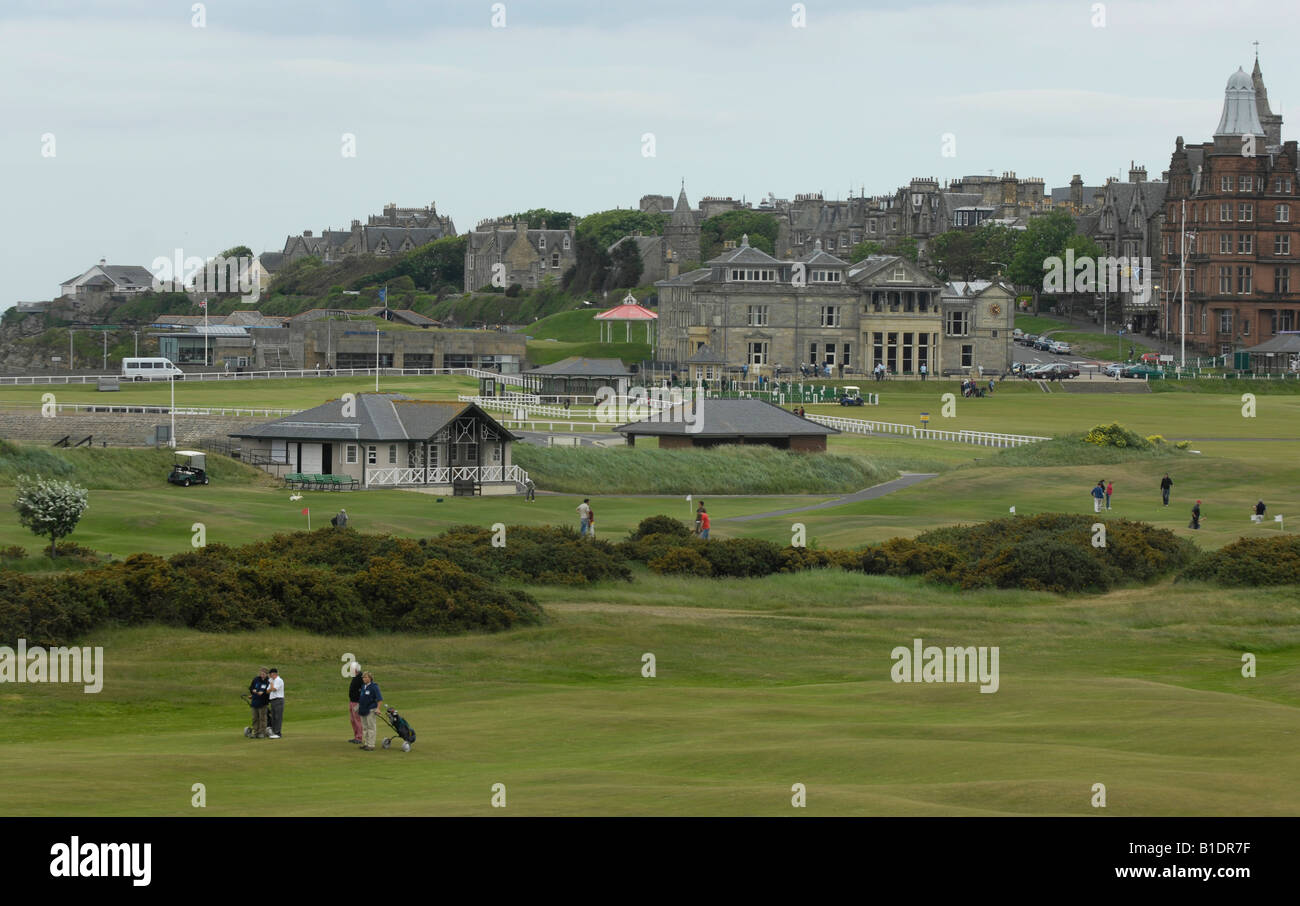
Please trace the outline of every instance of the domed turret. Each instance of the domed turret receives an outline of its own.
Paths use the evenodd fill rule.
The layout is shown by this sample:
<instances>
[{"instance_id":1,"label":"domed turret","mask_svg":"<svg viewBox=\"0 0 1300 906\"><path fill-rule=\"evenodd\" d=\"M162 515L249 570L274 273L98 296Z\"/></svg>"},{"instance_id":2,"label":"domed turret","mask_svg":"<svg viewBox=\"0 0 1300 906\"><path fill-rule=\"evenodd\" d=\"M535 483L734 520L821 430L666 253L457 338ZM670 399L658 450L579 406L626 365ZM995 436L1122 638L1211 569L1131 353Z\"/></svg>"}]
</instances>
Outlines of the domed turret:
<instances>
[{"instance_id":1,"label":"domed turret","mask_svg":"<svg viewBox=\"0 0 1300 906\"><path fill-rule=\"evenodd\" d=\"M1265 134L1258 115L1254 85L1251 77L1241 68L1231 75L1226 85L1223 111L1219 125L1214 134L1218 136L1225 136L1249 134L1262 136Z\"/></svg>"}]
</instances>

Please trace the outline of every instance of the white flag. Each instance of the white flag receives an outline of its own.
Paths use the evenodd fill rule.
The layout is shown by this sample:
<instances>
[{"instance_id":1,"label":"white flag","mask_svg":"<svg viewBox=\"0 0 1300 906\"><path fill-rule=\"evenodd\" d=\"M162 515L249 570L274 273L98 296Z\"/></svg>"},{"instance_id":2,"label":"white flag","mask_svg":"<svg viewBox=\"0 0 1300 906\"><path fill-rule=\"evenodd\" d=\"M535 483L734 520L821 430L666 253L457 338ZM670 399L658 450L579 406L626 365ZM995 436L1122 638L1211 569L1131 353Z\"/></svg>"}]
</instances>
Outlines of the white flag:
<instances>
[{"instance_id":1,"label":"white flag","mask_svg":"<svg viewBox=\"0 0 1300 906\"><path fill-rule=\"evenodd\" d=\"M692 501L692 495L688 494L685 499L686 499L688 503Z\"/></svg>"},{"instance_id":2,"label":"white flag","mask_svg":"<svg viewBox=\"0 0 1300 906\"><path fill-rule=\"evenodd\" d=\"M1283 522L1283 515L1277 515L1274 517L1274 521L1279 523Z\"/></svg>"},{"instance_id":3,"label":"white flag","mask_svg":"<svg viewBox=\"0 0 1300 906\"><path fill-rule=\"evenodd\" d=\"M1016 512L1016 508L1015 506L1011 506L1009 510L1010 514L1015 514Z\"/></svg>"}]
</instances>

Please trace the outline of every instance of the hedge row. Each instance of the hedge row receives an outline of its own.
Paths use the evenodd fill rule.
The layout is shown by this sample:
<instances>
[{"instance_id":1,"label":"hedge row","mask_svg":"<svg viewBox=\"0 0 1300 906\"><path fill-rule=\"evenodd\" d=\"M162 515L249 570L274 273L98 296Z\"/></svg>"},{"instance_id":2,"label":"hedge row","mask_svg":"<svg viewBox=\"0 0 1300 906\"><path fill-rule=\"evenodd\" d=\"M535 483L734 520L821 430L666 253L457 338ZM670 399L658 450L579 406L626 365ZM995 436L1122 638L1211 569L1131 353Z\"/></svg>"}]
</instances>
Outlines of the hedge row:
<instances>
[{"instance_id":1,"label":"hedge row","mask_svg":"<svg viewBox=\"0 0 1300 906\"><path fill-rule=\"evenodd\" d=\"M609 542L584 541L570 528L507 527L504 547L493 547L494 532L474 527L458 527L437 538L416 540L328 529L279 535L240 547L215 544L166 559L145 553L76 574L37 576L0 570L0 639L46 645L62 644L103 624L133 625L158 622L211 631L232 631L284 625L321 633L352 634L375 630L443 634L473 630L494 631L542 621L543 613L533 597L522 590L498 587L499 579L576 584L605 579L630 579L630 570Z\"/></svg>"},{"instance_id":2,"label":"hedge row","mask_svg":"<svg viewBox=\"0 0 1300 906\"><path fill-rule=\"evenodd\" d=\"M985 587L1101 592L1125 583L1146 582L1189 564L1196 553L1193 545L1169 531L1126 520L1105 522L1104 546L1094 545L1094 518L1064 514L1045 514L934 530L912 539L897 538L859 550L824 550L784 547L754 538L704 542L693 537L686 525L661 517L645 521L618 549L630 558L644 562L656 573L704 576L751 577L816 568L834 567L876 575L913 576L965 588Z\"/></svg>"}]
</instances>

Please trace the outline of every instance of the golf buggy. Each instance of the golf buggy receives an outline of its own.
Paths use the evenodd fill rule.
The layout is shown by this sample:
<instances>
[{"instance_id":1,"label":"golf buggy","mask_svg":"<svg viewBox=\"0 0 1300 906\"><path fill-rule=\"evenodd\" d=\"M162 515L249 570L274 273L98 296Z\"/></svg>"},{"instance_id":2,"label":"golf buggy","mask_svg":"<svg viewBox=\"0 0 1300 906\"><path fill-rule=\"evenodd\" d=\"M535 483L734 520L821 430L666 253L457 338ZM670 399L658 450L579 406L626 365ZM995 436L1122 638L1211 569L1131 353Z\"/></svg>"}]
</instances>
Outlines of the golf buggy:
<instances>
[{"instance_id":1,"label":"golf buggy","mask_svg":"<svg viewBox=\"0 0 1300 906\"><path fill-rule=\"evenodd\" d=\"M861 406L865 405L865 401L861 395L860 391L860 387L853 385L847 385L842 388L841 395L839 401L840 406Z\"/></svg>"},{"instance_id":2,"label":"golf buggy","mask_svg":"<svg viewBox=\"0 0 1300 906\"><path fill-rule=\"evenodd\" d=\"M209 479L205 469L206 461L205 454L197 451L176 451L176 461L167 479L169 483L188 487L193 484L209 485Z\"/></svg>"}]
</instances>

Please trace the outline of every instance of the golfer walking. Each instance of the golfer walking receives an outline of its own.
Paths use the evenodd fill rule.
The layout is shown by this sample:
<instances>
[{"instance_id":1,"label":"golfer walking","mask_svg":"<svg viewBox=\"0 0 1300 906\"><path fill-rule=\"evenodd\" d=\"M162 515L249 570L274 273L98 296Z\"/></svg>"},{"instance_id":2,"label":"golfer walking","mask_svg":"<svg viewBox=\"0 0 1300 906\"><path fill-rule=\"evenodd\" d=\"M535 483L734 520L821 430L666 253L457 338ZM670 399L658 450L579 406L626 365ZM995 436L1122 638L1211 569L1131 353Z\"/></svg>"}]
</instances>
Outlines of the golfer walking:
<instances>
[{"instance_id":1,"label":"golfer walking","mask_svg":"<svg viewBox=\"0 0 1300 906\"><path fill-rule=\"evenodd\" d=\"M1107 481L1105 489L1105 510L1111 510L1111 498L1113 491L1113 482Z\"/></svg>"},{"instance_id":2,"label":"golfer walking","mask_svg":"<svg viewBox=\"0 0 1300 906\"><path fill-rule=\"evenodd\" d=\"M1169 475L1166 473L1160 484L1162 494L1163 506L1169 506L1170 492L1173 483Z\"/></svg>"},{"instance_id":3,"label":"golfer walking","mask_svg":"<svg viewBox=\"0 0 1300 906\"><path fill-rule=\"evenodd\" d=\"M269 727L269 738L274 739L281 738L281 734L284 705L284 680L279 676L277 668L271 668L269 672L269 713L268 717Z\"/></svg>"},{"instance_id":4,"label":"golfer walking","mask_svg":"<svg viewBox=\"0 0 1300 906\"><path fill-rule=\"evenodd\" d=\"M358 712L363 728L362 751L373 751L376 736L377 722L377 711L382 705L382 697L379 687L373 680L373 675L367 671L362 674L363 684L359 694L358 707Z\"/></svg>"},{"instance_id":5,"label":"golfer walking","mask_svg":"<svg viewBox=\"0 0 1300 906\"><path fill-rule=\"evenodd\" d=\"M576 510L580 520L580 535L586 536L590 527L590 520L591 510L589 498L584 498L581 504L579 504Z\"/></svg>"},{"instance_id":6,"label":"golfer walking","mask_svg":"<svg viewBox=\"0 0 1300 906\"><path fill-rule=\"evenodd\" d=\"M1104 482L1100 479L1097 484L1091 489L1091 494L1094 499L1094 512L1099 513L1102 511L1103 501L1105 497Z\"/></svg>"}]
</instances>

